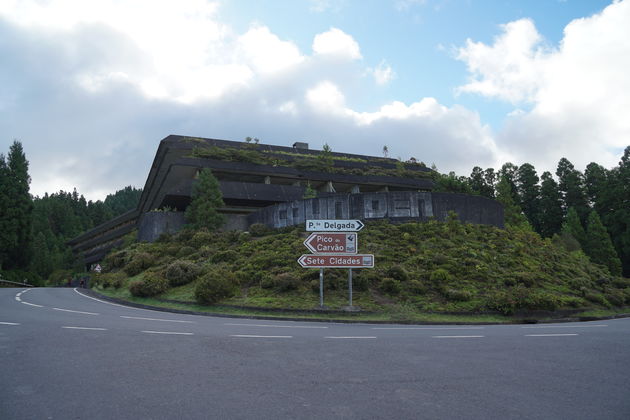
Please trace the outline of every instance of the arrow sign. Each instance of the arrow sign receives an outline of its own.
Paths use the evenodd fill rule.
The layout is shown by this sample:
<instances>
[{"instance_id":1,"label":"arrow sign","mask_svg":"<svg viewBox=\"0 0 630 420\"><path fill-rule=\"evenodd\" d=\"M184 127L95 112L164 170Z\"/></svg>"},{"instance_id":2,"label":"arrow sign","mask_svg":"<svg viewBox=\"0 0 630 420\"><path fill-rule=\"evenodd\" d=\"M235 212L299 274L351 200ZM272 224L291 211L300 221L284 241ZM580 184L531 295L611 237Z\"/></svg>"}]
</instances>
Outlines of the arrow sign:
<instances>
[{"instance_id":1,"label":"arrow sign","mask_svg":"<svg viewBox=\"0 0 630 420\"><path fill-rule=\"evenodd\" d=\"M313 233L304 241L304 245L313 253L342 253L355 254L357 251L357 233L345 233L323 232L319 232L317 233Z\"/></svg>"},{"instance_id":2,"label":"arrow sign","mask_svg":"<svg viewBox=\"0 0 630 420\"><path fill-rule=\"evenodd\" d=\"M319 254L315 255L311 254L304 254L298 259L298 263L305 268L374 268L374 256L371 254L357 254L353 255L341 254Z\"/></svg>"},{"instance_id":3,"label":"arrow sign","mask_svg":"<svg viewBox=\"0 0 630 420\"><path fill-rule=\"evenodd\" d=\"M358 232L365 226L364 223L359 220L336 220L306 220L306 231L313 232L321 231L336 232L342 232L346 231L353 232Z\"/></svg>"}]
</instances>

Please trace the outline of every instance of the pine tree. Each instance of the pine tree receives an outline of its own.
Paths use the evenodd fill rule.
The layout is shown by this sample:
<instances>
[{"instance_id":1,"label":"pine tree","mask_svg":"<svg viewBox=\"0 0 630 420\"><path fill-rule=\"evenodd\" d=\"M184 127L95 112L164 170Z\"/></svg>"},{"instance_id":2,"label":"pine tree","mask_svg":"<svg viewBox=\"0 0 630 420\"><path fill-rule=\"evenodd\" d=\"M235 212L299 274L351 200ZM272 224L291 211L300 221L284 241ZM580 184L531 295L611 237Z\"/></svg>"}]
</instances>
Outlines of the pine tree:
<instances>
[{"instance_id":1,"label":"pine tree","mask_svg":"<svg viewBox=\"0 0 630 420\"><path fill-rule=\"evenodd\" d=\"M28 174L28 164L20 142L14 141L10 148L6 163L3 169L2 193L5 204L0 222L1 236L0 242L2 250L0 254L6 255L2 268L12 268L23 269L27 267L30 258L31 234L32 201L29 191L30 178Z\"/></svg>"},{"instance_id":2,"label":"pine tree","mask_svg":"<svg viewBox=\"0 0 630 420\"><path fill-rule=\"evenodd\" d=\"M588 221L586 236L585 252L593 262L606 266L609 270L611 274L617 276L621 275L621 263L608 233L602 223L596 211L592 211L589 216Z\"/></svg>"},{"instance_id":3,"label":"pine tree","mask_svg":"<svg viewBox=\"0 0 630 420\"><path fill-rule=\"evenodd\" d=\"M482 168L475 166L472 170L470 177L468 178L468 182L473 192L475 192L482 196L489 198L494 198L494 171L491 167L484 172ZM487 171L491 171L492 177L488 177L489 172ZM489 179L491 181L489 184Z\"/></svg>"},{"instance_id":4,"label":"pine tree","mask_svg":"<svg viewBox=\"0 0 630 420\"><path fill-rule=\"evenodd\" d=\"M572 163L565 158L563 158L559 161L556 173L559 180L559 189L562 194L563 200L563 210L567 213L569 208L574 208L579 216L581 221L585 222L591 210L588 204L585 191L583 175L579 171L575 169Z\"/></svg>"},{"instance_id":5,"label":"pine tree","mask_svg":"<svg viewBox=\"0 0 630 420\"><path fill-rule=\"evenodd\" d=\"M538 184L539 178L533 165L526 163L519 167L516 173L516 181L520 207L535 231L540 232L540 188Z\"/></svg>"},{"instance_id":6,"label":"pine tree","mask_svg":"<svg viewBox=\"0 0 630 420\"><path fill-rule=\"evenodd\" d=\"M585 191L590 204L598 213L606 209L600 204L601 199L600 198L603 191L606 187L607 182L608 172L604 167L592 161L586 168L584 176Z\"/></svg>"},{"instance_id":7,"label":"pine tree","mask_svg":"<svg viewBox=\"0 0 630 420\"><path fill-rule=\"evenodd\" d=\"M518 168L519 167L510 162L507 162L502 166L497 175L498 179L504 178L510 187L510 190L513 202L517 204L519 203L518 192L516 184L516 180ZM498 190L498 184L497 187Z\"/></svg>"},{"instance_id":8,"label":"pine tree","mask_svg":"<svg viewBox=\"0 0 630 420\"><path fill-rule=\"evenodd\" d=\"M200 173L197 182L193 187L191 196L192 200L185 213L186 220L194 229L205 228L211 230L215 230L222 226L225 221L225 217L217 211L224 206L221 193L218 182L209 169L203 169Z\"/></svg>"},{"instance_id":9,"label":"pine tree","mask_svg":"<svg viewBox=\"0 0 630 420\"><path fill-rule=\"evenodd\" d=\"M586 233L583 227L576 210L572 207L568 210L566 219L562 227L562 232L567 233L577 240L583 250L585 249L586 245Z\"/></svg>"},{"instance_id":10,"label":"pine tree","mask_svg":"<svg viewBox=\"0 0 630 420\"><path fill-rule=\"evenodd\" d=\"M9 257L9 254L16 241L13 229L11 228L12 223L9 217L10 213L10 205L8 188L9 176L8 168L6 164L5 156L0 153L0 271L4 267Z\"/></svg>"},{"instance_id":11,"label":"pine tree","mask_svg":"<svg viewBox=\"0 0 630 420\"><path fill-rule=\"evenodd\" d=\"M522 211L518 205L514 200L512 194L512 190L509 181L502 175L496 189L497 199L504 207L504 216L506 224L511 226L525 228L530 227L525 216L522 213Z\"/></svg>"},{"instance_id":12,"label":"pine tree","mask_svg":"<svg viewBox=\"0 0 630 420\"><path fill-rule=\"evenodd\" d=\"M43 233L39 232L35 237L33 241L33 248L32 257L30 265L30 270L45 279L49 276L53 268L53 264L45 237Z\"/></svg>"},{"instance_id":13,"label":"pine tree","mask_svg":"<svg viewBox=\"0 0 630 420\"><path fill-rule=\"evenodd\" d=\"M539 233L544 237L551 237L555 234L560 232L563 220L563 215L561 197L558 187L550 172L544 172L541 177L540 201L539 214Z\"/></svg>"}]
</instances>

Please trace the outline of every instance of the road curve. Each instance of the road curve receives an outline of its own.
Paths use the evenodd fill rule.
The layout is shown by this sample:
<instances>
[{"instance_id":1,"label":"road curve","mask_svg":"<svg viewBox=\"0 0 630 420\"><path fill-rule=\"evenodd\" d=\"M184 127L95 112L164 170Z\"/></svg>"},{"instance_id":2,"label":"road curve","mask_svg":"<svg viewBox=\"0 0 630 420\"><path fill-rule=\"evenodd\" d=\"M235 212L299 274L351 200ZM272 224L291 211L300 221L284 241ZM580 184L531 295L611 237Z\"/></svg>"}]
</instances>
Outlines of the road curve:
<instances>
[{"instance_id":1,"label":"road curve","mask_svg":"<svg viewBox=\"0 0 630 420\"><path fill-rule=\"evenodd\" d=\"M167 313L117 305L84 295L80 290L64 288L42 288L34 289L0 289L0 382L4 393L0 403L0 419L169 419L173 418L286 419L304 418L463 419L518 418L629 419L630 411L630 319L561 324L474 326L430 326L345 324L235 319Z\"/></svg>"}]
</instances>

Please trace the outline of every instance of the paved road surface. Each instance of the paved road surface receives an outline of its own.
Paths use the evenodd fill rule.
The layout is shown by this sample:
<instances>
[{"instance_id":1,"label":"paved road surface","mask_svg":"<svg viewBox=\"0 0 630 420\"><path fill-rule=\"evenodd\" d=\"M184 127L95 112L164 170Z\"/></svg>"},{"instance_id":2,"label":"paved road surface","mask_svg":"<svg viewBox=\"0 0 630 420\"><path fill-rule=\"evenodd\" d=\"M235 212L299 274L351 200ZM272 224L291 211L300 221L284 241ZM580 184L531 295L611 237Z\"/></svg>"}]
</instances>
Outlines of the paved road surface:
<instances>
[{"instance_id":1,"label":"paved road surface","mask_svg":"<svg viewBox=\"0 0 630 420\"><path fill-rule=\"evenodd\" d=\"M82 295L80 290L43 288L35 289L0 289L0 419L318 419L322 418L401 419L630 419L630 319L583 323L498 326L422 326L343 324L233 319L164 313L115 305Z\"/></svg>"}]
</instances>

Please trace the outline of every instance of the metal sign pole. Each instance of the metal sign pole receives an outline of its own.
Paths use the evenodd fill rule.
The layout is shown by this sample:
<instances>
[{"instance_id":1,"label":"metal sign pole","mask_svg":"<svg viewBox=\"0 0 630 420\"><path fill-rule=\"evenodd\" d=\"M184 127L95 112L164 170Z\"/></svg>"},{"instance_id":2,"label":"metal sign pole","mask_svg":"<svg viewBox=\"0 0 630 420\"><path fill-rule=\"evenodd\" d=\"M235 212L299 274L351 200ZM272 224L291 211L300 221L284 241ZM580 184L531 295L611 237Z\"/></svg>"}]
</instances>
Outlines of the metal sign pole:
<instances>
[{"instance_id":1,"label":"metal sign pole","mask_svg":"<svg viewBox=\"0 0 630 420\"><path fill-rule=\"evenodd\" d=\"M349 271L348 281L349 295L349 306L352 307L353 305L352 285L352 268L350 268Z\"/></svg>"},{"instance_id":2,"label":"metal sign pole","mask_svg":"<svg viewBox=\"0 0 630 420\"><path fill-rule=\"evenodd\" d=\"M323 308L323 287L324 269L322 268L320 268L319 280L320 292L320 308Z\"/></svg>"}]
</instances>

